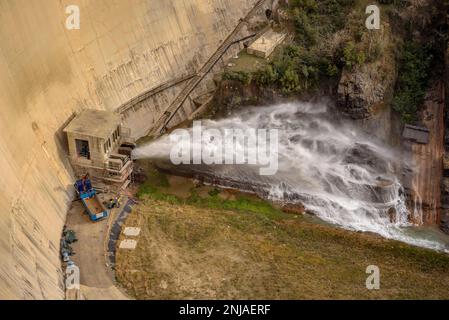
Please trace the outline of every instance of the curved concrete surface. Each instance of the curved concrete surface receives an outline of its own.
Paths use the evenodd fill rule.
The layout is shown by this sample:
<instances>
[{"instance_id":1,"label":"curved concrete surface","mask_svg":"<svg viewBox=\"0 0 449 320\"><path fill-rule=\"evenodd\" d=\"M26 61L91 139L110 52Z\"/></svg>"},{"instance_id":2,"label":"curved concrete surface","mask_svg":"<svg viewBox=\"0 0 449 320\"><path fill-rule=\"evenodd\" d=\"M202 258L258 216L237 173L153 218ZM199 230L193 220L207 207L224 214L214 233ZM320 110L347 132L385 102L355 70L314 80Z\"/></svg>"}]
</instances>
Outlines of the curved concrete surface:
<instances>
[{"instance_id":1,"label":"curved concrete surface","mask_svg":"<svg viewBox=\"0 0 449 320\"><path fill-rule=\"evenodd\" d=\"M59 240L70 201L73 196L71 170L67 157L66 143L62 130L75 112L88 108L113 110L142 92L183 75L195 72L208 58L254 4L257 0L117 0L16 0L0 2L0 129L0 166L2 170L0 189L0 299L64 299L64 288L59 256ZM139 110L128 113L125 120L137 133L144 132L161 109L161 104L170 103L172 93L162 93ZM67 5L80 5L81 30L67 30L65 27ZM85 281L94 287L98 281L85 274Z\"/></svg>"}]
</instances>

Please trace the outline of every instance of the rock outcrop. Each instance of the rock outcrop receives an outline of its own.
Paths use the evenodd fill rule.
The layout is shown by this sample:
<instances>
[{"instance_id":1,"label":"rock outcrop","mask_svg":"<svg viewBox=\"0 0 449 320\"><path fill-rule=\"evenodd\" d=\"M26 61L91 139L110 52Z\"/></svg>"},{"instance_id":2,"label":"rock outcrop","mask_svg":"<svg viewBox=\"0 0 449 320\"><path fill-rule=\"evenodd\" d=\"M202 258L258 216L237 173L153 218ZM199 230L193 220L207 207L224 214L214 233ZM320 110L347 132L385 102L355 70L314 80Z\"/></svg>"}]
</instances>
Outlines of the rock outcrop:
<instances>
[{"instance_id":1,"label":"rock outcrop","mask_svg":"<svg viewBox=\"0 0 449 320\"><path fill-rule=\"evenodd\" d=\"M338 87L337 94L337 104L343 113L354 119L364 119L369 118L379 105L385 102L391 97L396 80L396 65L393 51L392 38L389 25L385 23L382 25L381 30L370 30L359 46L371 48L368 50L377 50L378 57L375 57L373 62L366 62L358 66L344 68Z\"/></svg>"},{"instance_id":2,"label":"rock outcrop","mask_svg":"<svg viewBox=\"0 0 449 320\"><path fill-rule=\"evenodd\" d=\"M369 118L375 109L375 107L383 102L394 84L392 77L384 78L382 74L380 74L377 64L367 64L356 70L352 71L345 70L342 75L338 88L338 106L342 109L344 113L355 119L362 119Z\"/></svg>"}]
</instances>

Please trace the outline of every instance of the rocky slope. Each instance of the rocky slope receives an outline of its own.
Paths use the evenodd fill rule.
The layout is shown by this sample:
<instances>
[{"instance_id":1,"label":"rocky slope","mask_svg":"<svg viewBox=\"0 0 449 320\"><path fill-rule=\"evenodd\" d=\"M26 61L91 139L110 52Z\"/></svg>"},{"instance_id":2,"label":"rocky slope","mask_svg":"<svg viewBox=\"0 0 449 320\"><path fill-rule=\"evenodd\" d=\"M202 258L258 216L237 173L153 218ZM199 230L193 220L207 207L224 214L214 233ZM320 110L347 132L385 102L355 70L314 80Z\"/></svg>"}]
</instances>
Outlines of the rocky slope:
<instances>
[{"instance_id":1,"label":"rocky slope","mask_svg":"<svg viewBox=\"0 0 449 320\"><path fill-rule=\"evenodd\" d=\"M373 30L366 34L362 44L367 46L382 53L379 58L372 62L363 63L362 65L351 68L347 67L343 70L338 86L337 95L337 105L346 114L355 119L366 119L373 115L379 105L386 103L391 99L396 79L396 61L394 51L394 40L390 26L385 19L380 30Z\"/></svg>"}]
</instances>

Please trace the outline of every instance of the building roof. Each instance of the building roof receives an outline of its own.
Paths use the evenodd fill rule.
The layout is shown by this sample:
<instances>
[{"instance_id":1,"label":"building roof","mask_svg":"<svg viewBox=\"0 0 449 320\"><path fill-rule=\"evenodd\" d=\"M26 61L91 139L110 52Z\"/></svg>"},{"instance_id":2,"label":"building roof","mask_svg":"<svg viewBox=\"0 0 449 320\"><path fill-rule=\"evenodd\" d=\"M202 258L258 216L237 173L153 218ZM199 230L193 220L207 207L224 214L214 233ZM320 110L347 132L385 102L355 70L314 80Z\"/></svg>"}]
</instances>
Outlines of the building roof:
<instances>
[{"instance_id":1,"label":"building roof","mask_svg":"<svg viewBox=\"0 0 449 320\"><path fill-rule=\"evenodd\" d=\"M281 33L276 32L271 29L269 29L265 32L256 40L248 47L248 51L250 54L263 55L264 57L268 57L281 42L285 39L287 34L283 32Z\"/></svg>"},{"instance_id":2,"label":"building roof","mask_svg":"<svg viewBox=\"0 0 449 320\"><path fill-rule=\"evenodd\" d=\"M412 140L413 141L417 143L424 144L428 144L429 142L429 132L428 128L409 125L405 125L403 133L403 138Z\"/></svg>"},{"instance_id":3,"label":"building roof","mask_svg":"<svg viewBox=\"0 0 449 320\"><path fill-rule=\"evenodd\" d=\"M68 124L64 130L66 132L81 134L94 137L102 138L106 139L111 136L113 132L117 127L120 123L120 116L114 112L98 110L89 109L85 109L79 114Z\"/></svg>"}]
</instances>

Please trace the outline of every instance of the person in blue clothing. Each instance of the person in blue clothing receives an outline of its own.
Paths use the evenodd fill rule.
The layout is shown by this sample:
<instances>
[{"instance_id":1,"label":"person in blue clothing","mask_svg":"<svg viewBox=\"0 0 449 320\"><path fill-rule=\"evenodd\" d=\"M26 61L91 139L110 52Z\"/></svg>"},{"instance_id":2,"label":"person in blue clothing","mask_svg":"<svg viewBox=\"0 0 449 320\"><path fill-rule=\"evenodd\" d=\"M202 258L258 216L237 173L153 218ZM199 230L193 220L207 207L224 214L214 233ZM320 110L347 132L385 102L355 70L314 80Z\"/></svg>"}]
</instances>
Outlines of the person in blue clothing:
<instances>
[{"instance_id":1,"label":"person in blue clothing","mask_svg":"<svg viewBox=\"0 0 449 320\"><path fill-rule=\"evenodd\" d=\"M84 191L87 192L91 190L92 189L92 185L90 180L89 178L89 174L87 173L84 177L83 175L82 182Z\"/></svg>"},{"instance_id":2,"label":"person in blue clothing","mask_svg":"<svg viewBox=\"0 0 449 320\"><path fill-rule=\"evenodd\" d=\"M79 193L82 193L84 190L84 185L82 180L78 180L75 185L77 190L78 190Z\"/></svg>"}]
</instances>

